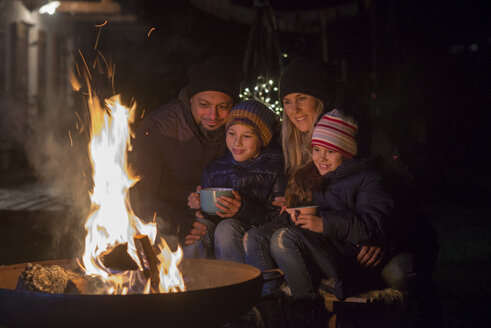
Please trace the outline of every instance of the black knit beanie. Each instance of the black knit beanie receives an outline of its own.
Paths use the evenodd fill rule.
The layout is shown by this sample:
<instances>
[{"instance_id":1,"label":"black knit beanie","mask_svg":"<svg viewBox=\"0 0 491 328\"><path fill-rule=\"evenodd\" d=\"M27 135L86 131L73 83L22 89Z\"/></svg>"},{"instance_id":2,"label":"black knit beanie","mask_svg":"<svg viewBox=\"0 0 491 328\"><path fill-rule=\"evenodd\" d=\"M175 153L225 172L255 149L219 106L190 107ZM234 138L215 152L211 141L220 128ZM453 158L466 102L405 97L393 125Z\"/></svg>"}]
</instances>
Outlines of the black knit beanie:
<instances>
[{"instance_id":1,"label":"black knit beanie","mask_svg":"<svg viewBox=\"0 0 491 328\"><path fill-rule=\"evenodd\" d=\"M188 84L186 89L189 99L197 93L205 91L216 91L224 93L228 95L235 100L238 96L240 88L240 83L243 79L244 75L243 70L229 62L226 58L218 57L209 57L204 63L191 66L188 69Z\"/></svg>"},{"instance_id":2,"label":"black knit beanie","mask_svg":"<svg viewBox=\"0 0 491 328\"><path fill-rule=\"evenodd\" d=\"M341 83L332 72L331 68L327 63L320 61L315 61L309 60L303 57L299 57L292 61L282 72L279 85L279 96L281 101L285 95L292 93L304 93L315 97L322 101L324 105L324 111L328 111L336 107L335 102L336 94L337 90Z\"/></svg>"}]
</instances>

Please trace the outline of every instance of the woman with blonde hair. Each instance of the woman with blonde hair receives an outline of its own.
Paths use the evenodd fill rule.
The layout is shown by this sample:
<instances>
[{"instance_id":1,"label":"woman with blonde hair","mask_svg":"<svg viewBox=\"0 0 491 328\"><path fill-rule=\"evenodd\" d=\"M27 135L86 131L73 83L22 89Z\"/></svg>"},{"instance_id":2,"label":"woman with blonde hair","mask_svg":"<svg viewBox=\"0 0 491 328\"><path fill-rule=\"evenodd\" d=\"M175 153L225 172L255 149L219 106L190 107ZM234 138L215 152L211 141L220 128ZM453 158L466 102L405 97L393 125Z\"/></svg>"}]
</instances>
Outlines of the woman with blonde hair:
<instances>
[{"instance_id":1,"label":"woman with blonde hair","mask_svg":"<svg viewBox=\"0 0 491 328\"><path fill-rule=\"evenodd\" d=\"M288 116L288 115L285 109L283 113L282 136L282 144L285 161L285 171L290 174L303 164L309 160L311 150L308 144L312 134L314 123L309 129L304 132L299 129ZM317 98L305 95L306 98L310 98L315 103L314 106L313 117L319 117L323 112L324 106ZM298 100L300 101L307 102L306 100Z\"/></svg>"},{"instance_id":2,"label":"woman with blonde hair","mask_svg":"<svg viewBox=\"0 0 491 328\"><path fill-rule=\"evenodd\" d=\"M293 60L283 71L280 81L280 99L283 105L282 140L283 155L285 162L285 173L290 175L311 159L312 150L310 144L314 127L324 112L335 110L336 96L343 84L335 79L326 63L317 61L312 61L302 58ZM269 241L273 232L290 224L289 216L249 230L244 237L245 255L246 262L263 270L267 270L277 267L269 253ZM278 300L279 286L277 282L271 282L264 285L263 292L262 310L265 327L282 327L284 323L279 315L280 311ZM285 197L276 197L273 204L284 207Z\"/></svg>"},{"instance_id":3,"label":"woman with blonde hair","mask_svg":"<svg viewBox=\"0 0 491 328\"><path fill-rule=\"evenodd\" d=\"M328 112L336 108L336 94L343 88L344 84L336 79L332 73L327 63L316 61L310 61L302 57L294 60L283 70L280 81L280 88L279 97L284 106L282 129L282 144L285 161L285 171L290 174L308 161L311 154L310 142L313 130L316 123L324 113Z\"/></svg>"},{"instance_id":4,"label":"woman with blonde hair","mask_svg":"<svg viewBox=\"0 0 491 328\"><path fill-rule=\"evenodd\" d=\"M312 156L311 140L315 125L323 114L337 110L352 115L348 102L346 84L336 79L329 65L320 61L312 61L301 57L294 60L283 70L280 80L279 98L283 105L282 144L286 175L291 175L311 160ZM286 220L264 225L249 230L244 237L245 255L246 263L255 266L264 271L277 267L270 254L270 240L273 233L291 222L287 214ZM270 309L261 313L272 313L265 319L265 327L282 327L281 321L278 317L278 298L279 288L273 284L263 290L263 299L269 299L269 303L263 302ZM360 252L359 262L363 265L376 265L380 262L381 252L380 248L363 246ZM276 197L273 205L285 207L285 197Z\"/></svg>"}]
</instances>

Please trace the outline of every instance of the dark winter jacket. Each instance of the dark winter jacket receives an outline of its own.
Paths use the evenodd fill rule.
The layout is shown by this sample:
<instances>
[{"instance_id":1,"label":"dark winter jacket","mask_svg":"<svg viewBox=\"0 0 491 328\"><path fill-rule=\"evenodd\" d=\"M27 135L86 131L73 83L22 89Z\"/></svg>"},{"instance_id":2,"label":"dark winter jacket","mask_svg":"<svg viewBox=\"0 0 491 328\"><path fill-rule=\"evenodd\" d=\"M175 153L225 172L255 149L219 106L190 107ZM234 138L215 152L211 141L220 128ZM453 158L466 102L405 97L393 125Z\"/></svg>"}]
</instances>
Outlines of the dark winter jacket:
<instances>
[{"instance_id":1,"label":"dark winter jacket","mask_svg":"<svg viewBox=\"0 0 491 328\"><path fill-rule=\"evenodd\" d=\"M284 195L286 184L286 179L284 175L284 162L281 148L274 138L269 145L263 149L259 156L243 162L238 162L234 160L232 154L227 150L225 155L209 164L205 169L202 178L201 185L203 188L212 187L221 187L232 188L238 191L241 197L242 205L239 211L234 218L252 226L256 226L268 222L270 218L279 212L279 208L271 205L275 197Z\"/></svg>"},{"instance_id":2,"label":"dark winter jacket","mask_svg":"<svg viewBox=\"0 0 491 328\"><path fill-rule=\"evenodd\" d=\"M386 192L380 175L372 168L373 164L370 158L352 159L339 166L335 171L327 173L324 177L326 188L321 191L314 191L313 196L313 205L320 205L320 212L323 222L324 230L323 235L333 240L352 245L386 246L386 227L393 214L394 203L390 195Z\"/></svg>"},{"instance_id":3,"label":"dark winter jacket","mask_svg":"<svg viewBox=\"0 0 491 328\"><path fill-rule=\"evenodd\" d=\"M194 219L194 211L189 209L187 205L187 197L198 185L205 165L223 154L225 149L224 128L210 135L205 135L194 121L191 111L189 100L183 88L180 93L179 98L168 103L157 109L146 116L137 130L132 151L129 156L131 167L141 179L130 191L131 205L136 215L147 220L152 220L155 214L169 224L167 233L174 233L179 230L181 234L187 233Z\"/></svg>"},{"instance_id":4,"label":"dark winter jacket","mask_svg":"<svg viewBox=\"0 0 491 328\"><path fill-rule=\"evenodd\" d=\"M323 222L323 234L317 233L297 227L293 228L300 232L300 236L308 252L325 276L333 278L335 282L331 291L339 298L344 298L361 289L361 283L365 283L369 279L361 279L360 275L365 275L363 268L357 263L356 257L362 245L379 246L385 250L391 247L387 234L390 220L393 220L394 202L384 188L381 176L372 167L372 159L368 158L360 159L356 158L343 163L334 171L328 173L322 177L323 181L321 190L314 190L312 197L312 204L320 206L319 212Z\"/></svg>"}]
</instances>

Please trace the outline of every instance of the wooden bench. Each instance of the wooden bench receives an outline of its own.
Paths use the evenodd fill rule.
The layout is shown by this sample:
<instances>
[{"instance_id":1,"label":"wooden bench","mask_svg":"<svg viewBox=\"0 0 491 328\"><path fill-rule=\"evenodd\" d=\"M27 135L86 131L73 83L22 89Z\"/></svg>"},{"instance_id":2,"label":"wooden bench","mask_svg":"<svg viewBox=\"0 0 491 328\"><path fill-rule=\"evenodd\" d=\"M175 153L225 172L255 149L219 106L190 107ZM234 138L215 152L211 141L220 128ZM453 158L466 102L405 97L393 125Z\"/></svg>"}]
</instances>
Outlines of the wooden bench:
<instances>
[{"instance_id":1,"label":"wooden bench","mask_svg":"<svg viewBox=\"0 0 491 328\"><path fill-rule=\"evenodd\" d=\"M404 322L407 322L409 314L406 294L396 289L390 288L370 291L362 294L352 296L342 300L337 299L334 295L321 288L319 291L324 300L326 310L328 315L327 318L329 328L351 327L404 327ZM329 281L323 281L323 284L329 285Z\"/></svg>"}]
</instances>

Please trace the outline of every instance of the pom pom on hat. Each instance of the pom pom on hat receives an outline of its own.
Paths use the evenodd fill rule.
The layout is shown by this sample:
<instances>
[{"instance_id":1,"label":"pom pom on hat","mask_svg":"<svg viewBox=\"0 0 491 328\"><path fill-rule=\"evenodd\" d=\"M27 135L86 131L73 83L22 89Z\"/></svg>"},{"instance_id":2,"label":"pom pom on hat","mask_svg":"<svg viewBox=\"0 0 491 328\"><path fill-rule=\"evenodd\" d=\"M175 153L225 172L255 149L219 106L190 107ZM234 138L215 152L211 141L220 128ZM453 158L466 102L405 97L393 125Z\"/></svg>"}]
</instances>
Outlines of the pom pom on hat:
<instances>
[{"instance_id":1,"label":"pom pom on hat","mask_svg":"<svg viewBox=\"0 0 491 328\"><path fill-rule=\"evenodd\" d=\"M350 159L356 156L358 151L355 138L358 127L355 121L349 117L344 116L339 110L333 110L322 117L314 128L311 145L315 145L327 148L333 151L339 152L344 157Z\"/></svg>"},{"instance_id":2,"label":"pom pom on hat","mask_svg":"<svg viewBox=\"0 0 491 328\"><path fill-rule=\"evenodd\" d=\"M186 88L187 94L189 98L200 92L207 91L216 91L224 93L228 95L233 99L237 99L240 89L240 84L244 77L243 70L229 62L226 58L218 57L212 57L207 59L204 63L191 66L188 69L188 84Z\"/></svg>"},{"instance_id":3,"label":"pom pom on hat","mask_svg":"<svg viewBox=\"0 0 491 328\"><path fill-rule=\"evenodd\" d=\"M229 114L226 125L226 131L231 126L235 124L240 124L251 128L259 138L263 147L267 146L271 141L279 121L276 113L260 101L254 100L246 100L239 103L232 108Z\"/></svg>"}]
</instances>

